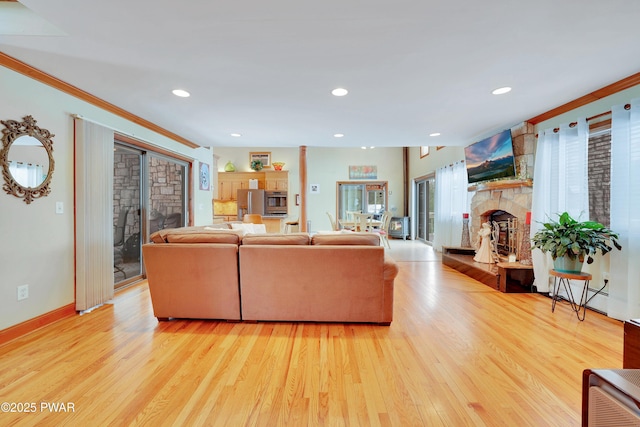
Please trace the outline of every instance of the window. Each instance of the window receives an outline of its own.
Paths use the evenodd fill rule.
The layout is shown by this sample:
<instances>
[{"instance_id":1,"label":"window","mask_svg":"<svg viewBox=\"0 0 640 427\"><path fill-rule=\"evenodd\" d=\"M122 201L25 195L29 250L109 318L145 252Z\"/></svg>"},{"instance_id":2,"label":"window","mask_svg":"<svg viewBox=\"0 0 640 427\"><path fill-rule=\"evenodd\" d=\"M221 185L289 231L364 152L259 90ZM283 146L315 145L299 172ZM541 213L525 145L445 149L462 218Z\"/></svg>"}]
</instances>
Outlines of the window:
<instances>
[{"instance_id":1,"label":"window","mask_svg":"<svg viewBox=\"0 0 640 427\"><path fill-rule=\"evenodd\" d=\"M610 205L611 159L611 119L606 120L602 120L596 123L589 123L588 156L589 219L601 223L607 227L610 225Z\"/></svg>"}]
</instances>

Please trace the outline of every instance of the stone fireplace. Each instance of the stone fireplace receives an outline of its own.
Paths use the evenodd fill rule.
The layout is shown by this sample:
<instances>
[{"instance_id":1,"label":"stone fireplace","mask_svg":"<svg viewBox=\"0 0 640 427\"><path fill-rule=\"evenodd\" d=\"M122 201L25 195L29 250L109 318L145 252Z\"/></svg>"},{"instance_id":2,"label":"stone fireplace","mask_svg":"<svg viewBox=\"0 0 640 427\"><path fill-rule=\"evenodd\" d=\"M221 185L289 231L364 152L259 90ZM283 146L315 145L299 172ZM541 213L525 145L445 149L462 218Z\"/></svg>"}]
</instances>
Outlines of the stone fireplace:
<instances>
[{"instance_id":1,"label":"stone fireplace","mask_svg":"<svg viewBox=\"0 0 640 427\"><path fill-rule=\"evenodd\" d=\"M498 244L502 255L507 255L518 251L522 235L522 227L525 223L527 214L531 210L532 188L530 180L520 182L512 182L513 187L509 188L484 189L476 192L472 199L471 208L471 216L472 220L471 229L472 236L476 236L483 222L495 223L499 225L499 232L497 233L500 237Z\"/></svg>"},{"instance_id":2,"label":"stone fireplace","mask_svg":"<svg viewBox=\"0 0 640 427\"><path fill-rule=\"evenodd\" d=\"M495 234L500 236L499 243L501 254L506 256L519 248L522 237L522 229L526 220L527 212L531 212L533 184L531 178L533 171L535 137L532 124L524 123L511 129L518 177L514 179L483 183L470 187L468 191L475 191L471 203L471 234L473 246L477 247L477 233L483 222L497 223L500 231Z\"/></svg>"},{"instance_id":3,"label":"stone fireplace","mask_svg":"<svg viewBox=\"0 0 640 427\"><path fill-rule=\"evenodd\" d=\"M512 135L517 177L513 179L485 182L469 186L468 191L473 193L470 209L470 226L471 238L474 248L454 246L443 246L442 263L459 271L501 292L533 292L533 267L528 263L512 262L510 255L515 253L518 261L520 260L518 252L522 244L523 230L527 217L527 213L531 211L533 186L531 177L533 173L535 137L532 124L524 123L511 129ZM484 222L495 224L495 234L498 245L499 258L493 263L475 262L474 257L478 242L477 234Z\"/></svg>"}]
</instances>

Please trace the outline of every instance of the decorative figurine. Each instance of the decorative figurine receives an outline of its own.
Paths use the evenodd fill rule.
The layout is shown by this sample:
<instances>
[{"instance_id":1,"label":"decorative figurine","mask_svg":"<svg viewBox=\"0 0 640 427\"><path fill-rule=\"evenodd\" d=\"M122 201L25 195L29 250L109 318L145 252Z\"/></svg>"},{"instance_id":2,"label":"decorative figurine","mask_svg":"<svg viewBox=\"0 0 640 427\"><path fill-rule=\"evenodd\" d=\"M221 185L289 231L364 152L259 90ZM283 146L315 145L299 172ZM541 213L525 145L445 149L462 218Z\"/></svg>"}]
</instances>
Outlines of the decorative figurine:
<instances>
[{"instance_id":1,"label":"decorative figurine","mask_svg":"<svg viewBox=\"0 0 640 427\"><path fill-rule=\"evenodd\" d=\"M481 229L478 231L479 245L474 258L474 261L484 263L493 263L493 257L491 251L491 228L490 224L485 222L482 225Z\"/></svg>"}]
</instances>

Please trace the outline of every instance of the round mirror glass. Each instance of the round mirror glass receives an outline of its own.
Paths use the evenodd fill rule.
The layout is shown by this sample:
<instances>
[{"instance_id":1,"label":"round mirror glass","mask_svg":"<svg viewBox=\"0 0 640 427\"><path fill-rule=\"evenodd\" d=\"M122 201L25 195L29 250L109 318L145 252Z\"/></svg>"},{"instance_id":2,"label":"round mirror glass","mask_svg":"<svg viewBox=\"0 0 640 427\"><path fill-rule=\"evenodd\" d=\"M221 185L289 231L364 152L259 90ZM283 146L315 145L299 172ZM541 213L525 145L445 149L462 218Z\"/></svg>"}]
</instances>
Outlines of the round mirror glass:
<instances>
[{"instance_id":1,"label":"round mirror glass","mask_svg":"<svg viewBox=\"0 0 640 427\"><path fill-rule=\"evenodd\" d=\"M41 185L47 177L49 170L49 157L47 151L41 141L34 137L26 135L24 135L15 139L10 148L8 155L9 170L14 180L23 187L31 188L35 188Z\"/></svg>"}]
</instances>

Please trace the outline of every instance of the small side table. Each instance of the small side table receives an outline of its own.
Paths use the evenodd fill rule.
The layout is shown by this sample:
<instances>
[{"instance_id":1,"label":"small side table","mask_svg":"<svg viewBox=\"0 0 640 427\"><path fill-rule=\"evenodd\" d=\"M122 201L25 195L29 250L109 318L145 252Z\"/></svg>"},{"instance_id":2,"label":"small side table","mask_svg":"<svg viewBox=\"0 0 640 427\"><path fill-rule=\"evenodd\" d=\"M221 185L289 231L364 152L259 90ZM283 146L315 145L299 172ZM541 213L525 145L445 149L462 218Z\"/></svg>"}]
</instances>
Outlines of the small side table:
<instances>
[{"instance_id":1,"label":"small side table","mask_svg":"<svg viewBox=\"0 0 640 427\"><path fill-rule=\"evenodd\" d=\"M549 271L554 278L554 285L552 301L552 313L555 309L556 303L559 299L566 299L577 316L580 321L584 320L586 313L587 294L589 287L589 283L592 278L591 274L582 272L578 273L569 273L557 271L553 269ZM584 281L582 294L579 303L576 302L570 285L569 280L579 280ZM564 298L558 294L561 285L563 286L567 294L568 298ZM582 316L579 314L582 310Z\"/></svg>"}]
</instances>

